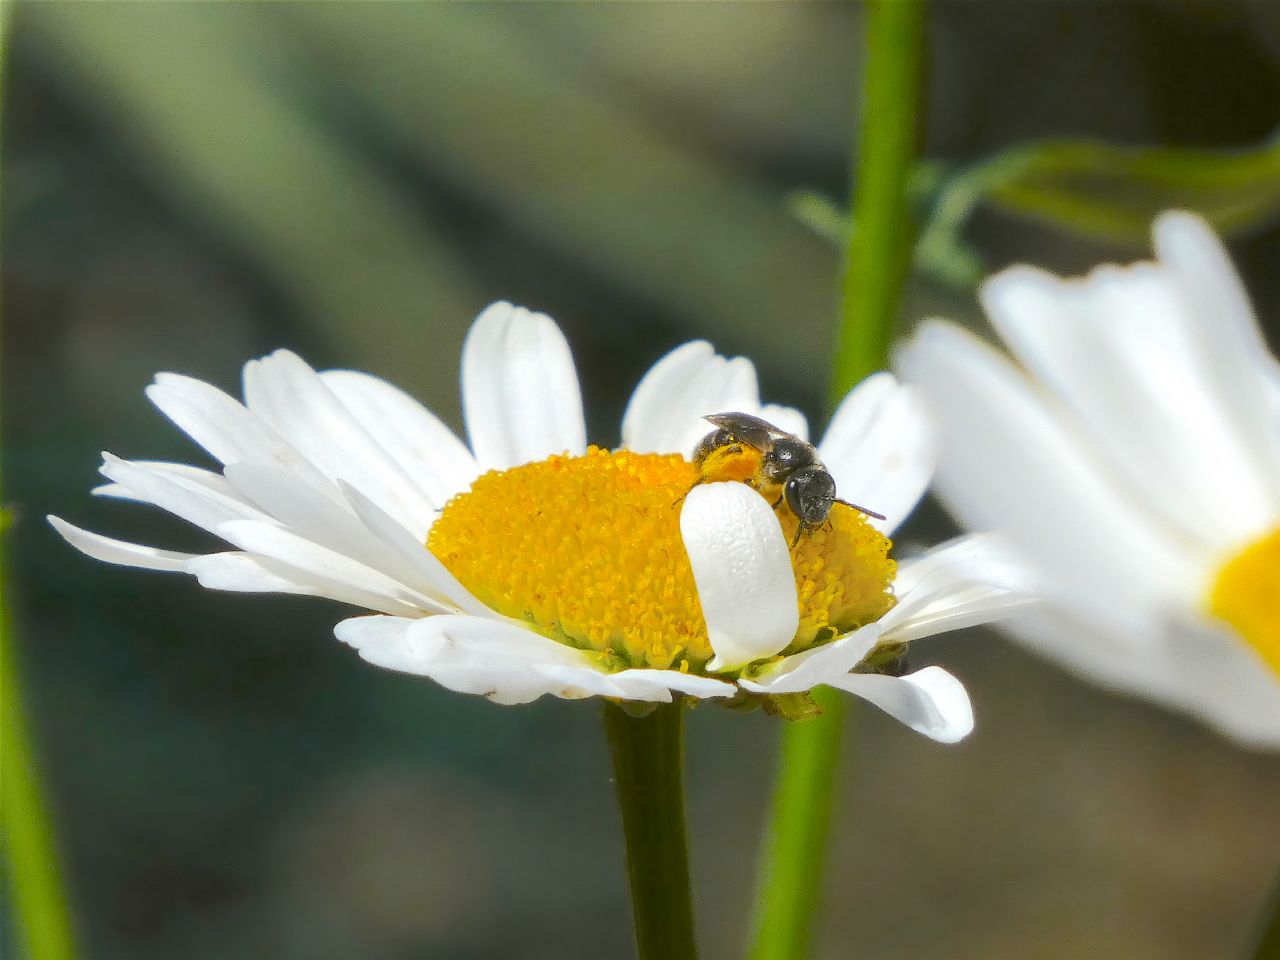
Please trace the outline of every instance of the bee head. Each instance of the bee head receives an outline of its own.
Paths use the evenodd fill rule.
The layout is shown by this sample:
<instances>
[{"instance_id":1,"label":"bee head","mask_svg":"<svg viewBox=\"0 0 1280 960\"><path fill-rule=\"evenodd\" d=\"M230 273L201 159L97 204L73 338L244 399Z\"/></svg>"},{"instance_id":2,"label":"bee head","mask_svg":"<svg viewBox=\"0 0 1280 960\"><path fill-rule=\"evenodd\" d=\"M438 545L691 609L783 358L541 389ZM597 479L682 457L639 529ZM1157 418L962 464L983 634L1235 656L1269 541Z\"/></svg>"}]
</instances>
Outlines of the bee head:
<instances>
[{"instance_id":1,"label":"bee head","mask_svg":"<svg viewBox=\"0 0 1280 960\"><path fill-rule=\"evenodd\" d=\"M821 465L814 464L796 469L785 482L783 493L789 507L805 526L812 526L825 521L836 498L836 489L834 479Z\"/></svg>"}]
</instances>

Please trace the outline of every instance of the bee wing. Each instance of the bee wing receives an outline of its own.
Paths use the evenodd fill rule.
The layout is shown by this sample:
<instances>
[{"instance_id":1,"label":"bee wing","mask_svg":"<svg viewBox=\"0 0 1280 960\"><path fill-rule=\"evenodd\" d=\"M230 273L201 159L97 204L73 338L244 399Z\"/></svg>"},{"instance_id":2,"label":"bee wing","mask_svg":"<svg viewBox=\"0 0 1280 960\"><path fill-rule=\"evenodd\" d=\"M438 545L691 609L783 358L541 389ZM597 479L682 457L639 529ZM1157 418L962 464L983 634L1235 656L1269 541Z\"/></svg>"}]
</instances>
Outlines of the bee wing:
<instances>
[{"instance_id":1,"label":"bee wing","mask_svg":"<svg viewBox=\"0 0 1280 960\"><path fill-rule=\"evenodd\" d=\"M793 435L758 417L743 412L726 412L704 416L704 419L725 430L744 443L761 451L769 451L776 441L783 439L799 440Z\"/></svg>"}]
</instances>

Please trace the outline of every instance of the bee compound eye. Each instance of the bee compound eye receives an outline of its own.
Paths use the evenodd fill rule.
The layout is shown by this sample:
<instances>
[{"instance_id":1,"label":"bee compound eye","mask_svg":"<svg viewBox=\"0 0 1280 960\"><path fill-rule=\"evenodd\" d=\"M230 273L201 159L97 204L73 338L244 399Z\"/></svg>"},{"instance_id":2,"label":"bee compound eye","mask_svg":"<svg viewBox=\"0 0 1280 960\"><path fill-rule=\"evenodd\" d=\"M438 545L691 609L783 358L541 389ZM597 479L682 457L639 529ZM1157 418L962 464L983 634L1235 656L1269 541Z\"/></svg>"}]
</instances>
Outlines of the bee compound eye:
<instances>
[{"instance_id":1,"label":"bee compound eye","mask_svg":"<svg viewBox=\"0 0 1280 960\"><path fill-rule=\"evenodd\" d=\"M801 521L807 524L817 524L826 519L835 500L835 484L833 478L825 469L817 466L796 470L787 481L784 490L784 495L790 508Z\"/></svg>"}]
</instances>

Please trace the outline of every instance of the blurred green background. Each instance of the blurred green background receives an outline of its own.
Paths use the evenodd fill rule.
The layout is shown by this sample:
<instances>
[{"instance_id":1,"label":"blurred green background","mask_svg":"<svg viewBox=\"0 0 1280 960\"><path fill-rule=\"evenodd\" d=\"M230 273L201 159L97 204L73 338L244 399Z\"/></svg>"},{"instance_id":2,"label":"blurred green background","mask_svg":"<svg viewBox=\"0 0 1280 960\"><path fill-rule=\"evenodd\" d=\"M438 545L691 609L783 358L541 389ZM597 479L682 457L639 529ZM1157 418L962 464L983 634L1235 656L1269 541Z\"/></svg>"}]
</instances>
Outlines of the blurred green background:
<instances>
[{"instance_id":1,"label":"blurred green background","mask_svg":"<svg viewBox=\"0 0 1280 960\"><path fill-rule=\"evenodd\" d=\"M281 345L319 365L364 367L405 385L457 426L457 356L466 324L485 303L503 297L551 312L566 329L580 367L594 440L611 445L631 384L666 349L695 336L756 359L768 397L820 415L836 291L838 213L820 198L845 196L862 14L857 4L524 5L238 4L92 5L20 5L12 24L3 149L4 418L16 633L86 958L542 958L630 956L630 920L606 752L592 702L503 708L366 666L330 636L341 609L315 600L205 593L190 580L106 567L72 553L41 520L52 511L101 531L183 550L201 538L151 511L89 498L100 448L128 457L191 460L195 453L141 396L155 370L190 372L234 391L242 361ZM1280 759L1239 752L1188 721L1079 685L988 632L972 631L931 642L916 657L945 663L970 686L978 731L960 747L940 747L861 707L850 730L820 958L1216 958L1239 952L1280 857ZM929 94L919 212L934 228L908 293L903 324L936 313L980 324L971 283L978 272L1026 258L1064 271L1138 254L1132 225L1160 205L1202 205L1233 230L1233 249L1265 322L1280 319L1280 165L1265 144L1280 124L1280 4L950 3L934 6ZM689 779L699 917L708 958L740 956L779 721L703 708L690 719ZM1219 152L1117 159L1095 151L974 205L965 176L1008 147L1050 137ZM937 508L923 508L905 537L928 542L953 532Z\"/></svg>"}]
</instances>

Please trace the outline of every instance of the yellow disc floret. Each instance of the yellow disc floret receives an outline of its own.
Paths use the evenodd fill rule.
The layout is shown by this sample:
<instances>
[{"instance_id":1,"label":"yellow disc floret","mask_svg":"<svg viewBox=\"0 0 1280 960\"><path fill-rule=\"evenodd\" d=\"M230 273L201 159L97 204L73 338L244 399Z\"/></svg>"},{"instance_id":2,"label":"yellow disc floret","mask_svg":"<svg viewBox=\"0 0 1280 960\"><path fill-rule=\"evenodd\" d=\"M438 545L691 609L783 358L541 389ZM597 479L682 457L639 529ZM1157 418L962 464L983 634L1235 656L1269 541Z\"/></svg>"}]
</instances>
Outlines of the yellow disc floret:
<instances>
[{"instance_id":1,"label":"yellow disc floret","mask_svg":"<svg viewBox=\"0 0 1280 960\"><path fill-rule=\"evenodd\" d=\"M558 456L479 477L468 491L450 500L428 536L427 547L480 601L562 643L597 652L610 667L639 666L700 670L712 654L693 576L678 525L683 498L698 478L694 466L678 455L641 454L592 448L583 457ZM878 618L894 604L890 590L895 568L887 554L891 544L856 512L837 504L827 524L806 532L792 553L802 621L789 651L803 649ZM797 521L783 506L777 511L789 543Z\"/></svg>"},{"instance_id":2,"label":"yellow disc floret","mask_svg":"<svg viewBox=\"0 0 1280 960\"><path fill-rule=\"evenodd\" d=\"M1218 573L1212 587L1209 606L1212 613L1232 626L1250 643L1273 669L1280 673L1280 529L1276 529L1249 545L1225 564Z\"/></svg>"}]
</instances>

